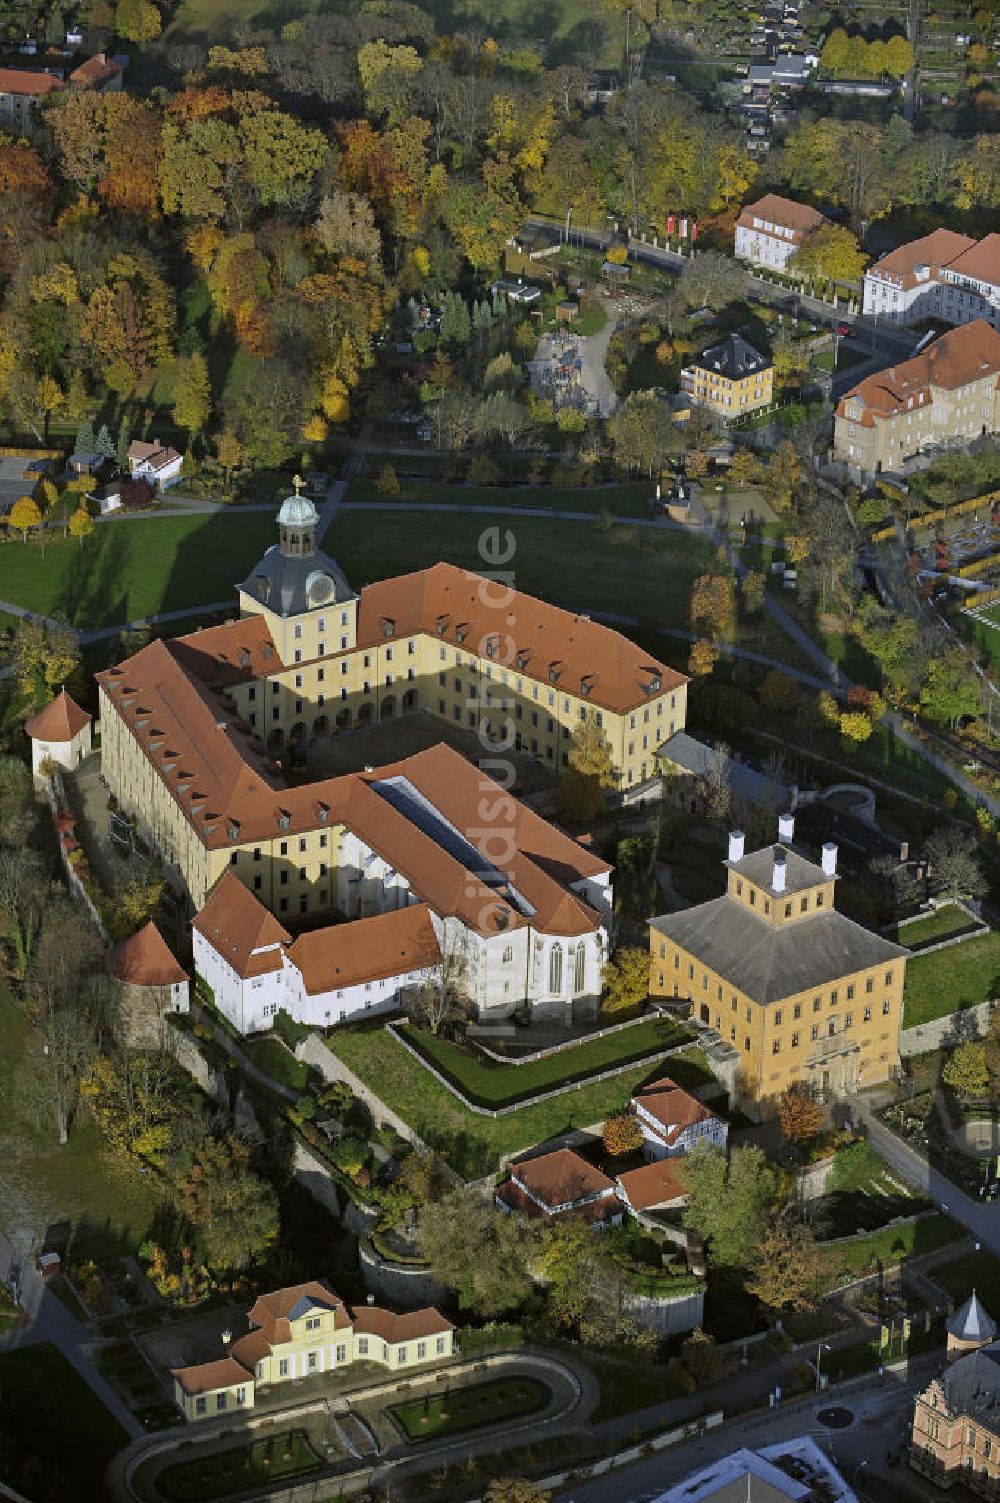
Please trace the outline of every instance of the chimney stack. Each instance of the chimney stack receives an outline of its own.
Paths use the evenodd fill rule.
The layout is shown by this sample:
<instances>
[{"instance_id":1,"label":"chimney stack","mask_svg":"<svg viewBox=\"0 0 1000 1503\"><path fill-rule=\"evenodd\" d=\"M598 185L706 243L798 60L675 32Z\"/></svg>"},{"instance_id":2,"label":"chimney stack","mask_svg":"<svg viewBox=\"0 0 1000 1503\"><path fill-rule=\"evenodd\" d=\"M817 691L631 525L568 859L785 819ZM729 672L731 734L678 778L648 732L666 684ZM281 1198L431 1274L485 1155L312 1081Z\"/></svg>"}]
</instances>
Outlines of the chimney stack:
<instances>
[{"instance_id":1,"label":"chimney stack","mask_svg":"<svg viewBox=\"0 0 1000 1503\"><path fill-rule=\"evenodd\" d=\"M784 851L775 851L772 882L772 890L776 893L784 893L786 884L786 860Z\"/></svg>"},{"instance_id":2,"label":"chimney stack","mask_svg":"<svg viewBox=\"0 0 1000 1503\"><path fill-rule=\"evenodd\" d=\"M785 845L790 845L794 837L794 814L790 811L779 814L778 827L778 837L780 842Z\"/></svg>"},{"instance_id":3,"label":"chimney stack","mask_svg":"<svg viewBox=\"0 0 1000 1503\"><path fill-rule=\"evenodd\" d=\"M835 877L837 870L837 860L838 848L835 842L825 842L822 847L822 867L824 874L828 877Z\"/></svg>"},{"instance_id":4,"label":"chimney stack","mask_svg":"<svg viewBox=\"0 0 1000 1503\"><path fill-rule=\"evenodd\" d=\"M743 859L745 842L745 834L741 831L735 830L730 832L729 839L729 851L728 860L732 863L738 862Z\"/></svg>"}]
</instances>

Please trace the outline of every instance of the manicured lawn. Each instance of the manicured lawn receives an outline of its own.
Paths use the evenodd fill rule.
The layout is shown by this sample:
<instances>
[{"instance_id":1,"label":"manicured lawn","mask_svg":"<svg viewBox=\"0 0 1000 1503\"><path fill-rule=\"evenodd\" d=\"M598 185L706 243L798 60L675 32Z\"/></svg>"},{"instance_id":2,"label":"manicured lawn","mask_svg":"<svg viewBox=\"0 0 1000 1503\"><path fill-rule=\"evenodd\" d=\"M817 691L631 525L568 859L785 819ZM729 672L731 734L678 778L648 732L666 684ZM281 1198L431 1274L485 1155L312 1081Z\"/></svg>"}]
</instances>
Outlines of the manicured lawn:
<instances>
[{"instance_id":1,"label":"manicured lawn","mask_svg":"<svg viewBox=\"0 0 1000 1503\"><path fill-rule=\"evenodd\" d=\"M405 1121L460 1173L469 1178L495 1170L500 1155L517 1152L566 1130L593 1125L626 1106L635 1087L658 1074L648 1061L605 1082L581 1086L549 1102L522 1108L501 1119L481 1116L464 1107L384 1029L361 1032L331 1032L326 1043L375 1093L386 1098Z\"/></svg>"},{"instance_id":2,"label":"manicured lawn","mask_svg":"<svg viewBox=\"0 0 1000 1503\"><path fill-rule=\"evenodd\" d=\"M855 1278L874 1271L879 1261L885 1264L899 1263L910 1257L927 1253L964 1237L964 1230L948 1216L940 1214L920 1218L901 1225L887 1228L851 1242L846 1242L826 1249L831 1262L831 1271L838 1275ZM835 1287L839 1277L831 1279L831 1287Z\"/></svg>"},{"instance_id":3,"label":"manicured lawn","mask_svg":"<svg viewBox=\"0 0 1000 1503\"><path fill-rule=\"evenodd\" d=\"M934 1267L928 1274L929 1278L951 1296L957 1306L964 1302L974 1288L990 1313L1000 1312L1000 1261L991 1253L984 1249L978 1252L973 1251L951 1261Z\"/></svg>"},{"instance_id":4,"label":"manicured lawn","mask_svg":"<svg viewBox=\"0 0 1000 1503\"><path fill-rule=\"evenodd\" d=\"M466 1097L481 1106L499 1107L577 1079L581 1079L633 1060L637 1061L681 1043L688 1037L687 1031L670 1019L654 1018L627 1029L528 1064L498 1064L476 1051L467 1052L454 1044L409 1026L402 1030L409 1042L460 1088ZM664 1062L664 1073L669 1073L672 1060Z\"/></svg>"},{"instance_id":5,"label":"manicured lawn","mask_svg":"<svg viewBox=\"0 0 1000 1503\"><path fill-rule=\"evenodd\" d=\"M605 534L593 523L524 519L426 513L382 513L375 522L371 514L362 511L341 513L324 538L325 549L337 558L355 589L372 580L418 569L443 559L475 571L490 568L489 557L513 552L506 564L516 587L565 607L626 614L658 626L686 625L688 596L693 578L711 564L711 549L703 539L680 533L636 532L636 545L629 545L629 530L621 527Z\"/></svg>"},{"instance_id":6,"label":"manicured lawn","mask_svg":"<svg viewBox=\"0 0 1000 1503\"><path fill-rule=\"evenodd\" d=\"M898 926L894 937L902 945L914 950L979 928L978 922L955 904L947 904L926 917Z\"/></svg>"},{"instance_id":7,"label":"manicured lawn","mask_svg":"<svg viewBox=\"0 0 1000 1503\"><path fill-rule=\"evenodd\" d=\"M145 517L140 520L119 519L99 524L82 548L73 538L52 538L43 551L38 545L9 542L0 545L0 598L45 614L62 616L74 626L87 627L114 625L161 611L180 609L231 599L235 607L235 586L277 536L274 517L266 513L241 514L236 512L186 517Z\"/></svg>"},{"instance_id":8,"label":"manicured lawn","mask_svg":"<svg viewBox=\"0 0 1000 1503\"><path fill-rule=\"evenodd\" d=\"M393 1407L390 1412L400 1424L411 1442L440 1438L488 1425L494 1425L525 1415L533 1414L544 1408L551 1398L551 1390L539 1380L527 1377L499 1379L450 1391L429 1393L424 1397Z\"/></svg>"},{"instance_id":9,"label":"manicured lawn","mask_svg":"<svg viewBox=\"0 0 1000 1503\"><path fill-rule=\"evenodd\" d=\"M1000 995L1000 932L994 931L959 945L924 956L916 955L907 962L904 1001L903 1027L911 1027L977 1004Z\"/></svg>"},{"instance_id":10,"label":"manicured lawn","mask_svg":"<svg viewBox=\"0 0 1000 1503\"><path fill-rule=\"evenodd\" d=\"M0 1220L5 1226L30 1225L42 1232L48 1227L64 1223L95 1252L133 1250L145 1237L160 1202L157 1183L151 1175L141 1176L135 1163L109 1151L85 1105L78 1113L65 1146L58 1145L54 1124L36 1122L28 1110L21 1088L41 1057L41 1041L8 992L0 991L0 1157L3 1163Z\"/></svg>"},{"instance_id":11,"label":"manicured lawn","mask_svg":"<svg viewBox=\"0 0 1000 1503\"><path fill-rule=\"evenodd\" d=\"M111 1458L126 1442L128 1437L78 1373L53 1345L39 1344L0 1354L0 1388L4 1397L0 1412L0 1447L3 1453L2 1476L18 1490L45 1480L48 1496L71 1497L81 1503L98 1503L105 1498L104 1472ZM56 1479L61 1478L65 1492L59 1489Z\"/></svg>"},{"instance_id":12,"label":"manicured lawn","mask_svg":"<svg viewBox=\"0 0 1000 1503\"><path fill-rule=\"evenodd\" d=\"M303 1431L289 1431L251 1444L189 1460L168 1468L157 1476L156 1487L162 1496L176 1503L191 1499L205 1503L281 1479L288 1479L317 1470L323 1463Z\"/></svg>"},{"instance_id":13,"label":"manicured lawn","mask_svg":"<svg viewBox=\"0 0 1000 1503\"><path fill-rule=\"evenodd\" d=\"M563 488L546 485L479 486L409 478L400 473L400 491L396 495L381 496L375 478L360 478L351 485L349 496L350 501L377 501L387 505L410 502L425 502L437 505L472 506L495 506L502 509L521 508L598 513L605 509L615 516L646 517L650 515L649 501L653 491L652 482L591 487ZM399 460L400 472L408 470L408 460Z\"/></svg>"},{"instance_id":14,"label":"manicured lawn","mask_svg":"<svg viewBox=\"0 0 1000 1503\"><path fill-rule=\"evenodd\" d=\"M900 1216L911 1216L929 1207L929 1202L892 1177L888 1167L866 1140L861 1140L838 1152L827 1193L816 1205L822 1235L830 1238L850 1235L860 1230L874 1231Z\"/></svg>"},{"instance_id":15,"label":"manicured lawn","mask_svg":"<svg viewBox=\"0 0 1000 1503\"><path fill-rule=\"evenodd\" d=\"M272 1079L301 1093L307 1091L310 1075L310 1067L297 1059L280 1039L267 1036L246 1041L243 1045L244 1051L258 1067L266 1072Z\"/></svg>"}]
</instances>

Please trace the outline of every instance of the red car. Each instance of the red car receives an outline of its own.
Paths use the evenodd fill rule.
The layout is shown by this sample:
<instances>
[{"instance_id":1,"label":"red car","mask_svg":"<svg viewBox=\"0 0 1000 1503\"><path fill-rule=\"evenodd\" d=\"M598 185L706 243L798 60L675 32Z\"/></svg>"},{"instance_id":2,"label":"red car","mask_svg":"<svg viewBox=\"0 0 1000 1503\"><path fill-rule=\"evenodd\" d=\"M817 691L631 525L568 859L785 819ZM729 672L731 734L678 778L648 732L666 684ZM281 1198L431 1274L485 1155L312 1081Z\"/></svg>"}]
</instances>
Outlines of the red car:
<instances>
[{"instance_id":1,"label":"red car","mask_svg":"<svg viewBox=\"0 0 1000 1503\"><path fill-rule=\"evenodd\" d=\"M845 322L838 323L835 330L836 334L842 337L853 337L854 333L853 327Z\"/></svg>"}]
</instances>

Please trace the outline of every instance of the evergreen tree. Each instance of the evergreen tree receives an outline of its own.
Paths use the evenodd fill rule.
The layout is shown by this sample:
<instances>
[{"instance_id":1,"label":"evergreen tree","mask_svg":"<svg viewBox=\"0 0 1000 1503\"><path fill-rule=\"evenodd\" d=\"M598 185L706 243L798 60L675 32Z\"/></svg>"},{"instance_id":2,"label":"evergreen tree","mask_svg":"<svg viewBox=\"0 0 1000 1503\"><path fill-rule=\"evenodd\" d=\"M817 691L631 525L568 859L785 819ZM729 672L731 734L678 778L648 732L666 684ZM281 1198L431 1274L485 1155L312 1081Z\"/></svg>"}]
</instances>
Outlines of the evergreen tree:
<instances>
[{"instance_id":1,"label":"evergreen tree","mask_svg":"<svg viewBox=\"0 0 1000 1503\"><path fill-rule=\"evenodd\" d=\"M95 453L95 436L93 426L89 418L84 418L79 425L75 440L75 453Z\"/></svg>"},{"instance_id":2,"label":"evergreen tree","mask_svg":"<svg viewBox=\"0 0 1000 1503\"><path fill-rule=\"evenodd\" d=\"M129 469L129 450L131 442L131 433L127 415L123 414L119 427L116 456L118 465L123 473Z\"/></svg>"},{"instance_id":3,"label":"evergreen tree","mask_svg":"<svg viewBox=\"0 0 1000 1503\"><path fill-rule=\"evenodd\" d=\"M107 460L115 459L116 454L116 447L107 425L103 423L97 433L94 443L94 451Z\"/></svg>"},{"instance_id":4,"label":"evergreen tree","mask_svg":"<svg viewBox=\"0 0 1000 1503\"><path fill-rule=\"evenodd\" d=\"M463 298L455 292L448 292L443 299L440 332L442 343L463 345L468 343L471 332L471 323L468 308Z\"/></svg>"}]
</instances>

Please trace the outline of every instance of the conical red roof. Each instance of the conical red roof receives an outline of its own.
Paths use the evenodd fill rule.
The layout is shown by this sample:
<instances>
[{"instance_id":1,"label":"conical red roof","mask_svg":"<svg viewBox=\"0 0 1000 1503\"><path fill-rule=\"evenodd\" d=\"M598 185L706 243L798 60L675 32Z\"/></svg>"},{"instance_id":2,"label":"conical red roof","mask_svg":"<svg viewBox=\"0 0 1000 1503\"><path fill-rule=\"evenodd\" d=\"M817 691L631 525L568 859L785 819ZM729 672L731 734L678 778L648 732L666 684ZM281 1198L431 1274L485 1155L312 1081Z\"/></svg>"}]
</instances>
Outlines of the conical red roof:
<instances>
[{"instance_id":1,"label":"conical red roof","mask_svg":"<svg viewBox=\"0 0 1000 1503\"><path fill-rule=\"evenodd\" d=\"M25 723L25 731L30 738L50 742L69 742L92 721L92 716L82 709L64 689L50 703Z\"/></svg>"}]
</instances>

